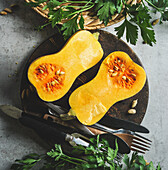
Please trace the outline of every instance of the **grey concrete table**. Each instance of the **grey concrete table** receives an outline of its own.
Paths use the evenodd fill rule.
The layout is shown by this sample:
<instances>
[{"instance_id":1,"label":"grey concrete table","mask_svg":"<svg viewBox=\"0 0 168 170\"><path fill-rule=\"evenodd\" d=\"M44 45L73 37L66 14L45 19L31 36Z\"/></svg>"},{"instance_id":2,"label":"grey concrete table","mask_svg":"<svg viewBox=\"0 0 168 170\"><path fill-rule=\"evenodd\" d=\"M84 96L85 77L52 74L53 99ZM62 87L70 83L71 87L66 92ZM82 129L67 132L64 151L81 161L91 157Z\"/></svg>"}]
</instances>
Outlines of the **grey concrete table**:
<instances>
[{"instance_id":1,"label":"grey concrete table","mask_svg":"<svg viewBox=\"0 0 168 170\"><path fill-rule=\"evenodd\" d=\"M0 0L0 11L9 6L12 2L20 4L20 8L13 13L5 16L0 16L0 37L1 41L0 46L0 104L11 104L18 107L21 107L19 95L19 90L21 77L24 65L29 56L40 43L57 31L49 27L39 32L33 29L36 27L44 23L45 20L24 4L24 0ZM168 118L167 110L168 110L168 68L168 23L164 23L163 25L157 25L154 27L156 34L157 43L152 47L142 44L142 40L139 39L136 46L130 45L131 47L140 58L145 68L149 81L150 95L148 108L142 124L150 129L150 134L146 136L153 141L150 151L145 154L146 161L153 161L155 165L160 162L164 170L168 167L168 154L167 150L168 146L168 134L167 132L168 126L167 122ZM22 126L15 120L4 115L0 111L0 170L4 170L9 169L14 160L22 158L24 155L35 151L41 153L45 152L47 149L47 145L31 130ZM113 25L104 29L105 30L115 34Z\"/></svg>"}]
</instances>

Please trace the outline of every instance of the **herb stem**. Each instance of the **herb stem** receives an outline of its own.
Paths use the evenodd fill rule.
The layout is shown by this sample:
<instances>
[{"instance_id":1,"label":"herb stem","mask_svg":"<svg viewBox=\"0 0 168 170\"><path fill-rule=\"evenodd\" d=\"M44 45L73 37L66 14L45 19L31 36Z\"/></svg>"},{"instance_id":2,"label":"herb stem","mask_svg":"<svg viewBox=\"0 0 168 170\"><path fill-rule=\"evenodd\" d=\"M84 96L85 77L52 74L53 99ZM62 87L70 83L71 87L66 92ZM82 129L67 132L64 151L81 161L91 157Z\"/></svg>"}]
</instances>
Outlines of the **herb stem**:
<instances>
[{"instance_id":1,"label":"herb stem","mask_svg":"<svg viewBox=\"0 0 168 170\"><path fill-rule=\"evenodd\" d=\"M82 159L71 157L70 157L66 155L68 159L74 160L85 163L88 162Z\"/></svg>"},{"instance_id":2,"label":"herb stem","mask_svg":"<svg viewBox=\"0 0 168 170\"><path fill-rule=\"evenodd\" d=\"M90 2L88 3L93 3L90 1L66 1L64 2L71 3L83 3L84 4Z\"/></svg>"},{"instance_id":3,"label":"herb stem","mask_svg":"<svg viewBox=\"0 0 168 170\"><path fill-rule=\"evenodd\" d=\"M73 164L76 165L80 165L80 163L75 162L68 159L62 158L61 156L60 160L61 159L68 162Z\"/></svg>"},{"instance_id":4,"label":"herb stem","mask_svg":"<svg viewBox=\"0 0 168 170\"><path fill-rule=\"evenodd\" d=\"M80 10L74 12L68 15L68 17L72 16L78 13L79 14L82 12L86 11L92 8L93 6L94 8L94 4L92 4L92 5L84 9L83 10L84 7Z\"/></svg>"},{"instance_id":5,"label":"herb stem","mask_svg":"<svg viewBox=\"0 0 168 170\"><path fill-rule=\"evenodd\" d=\"M67 5L69 6L65 5L61 7L72 8L83 8L83 6L77 6Z\"/></svg>"},{"instance_id":6,"label":"herb stem","mask_svg":"<svg viewBox=\"0 0 168 170\"><path fill-rule=\"evenodd\" d=\"M144 0L154 8L157 10L162 13L162 10L154 5L153 3L148 0ZM143 2L143 1L142 0L142 2Z\"/></svg>"}]
</instances>

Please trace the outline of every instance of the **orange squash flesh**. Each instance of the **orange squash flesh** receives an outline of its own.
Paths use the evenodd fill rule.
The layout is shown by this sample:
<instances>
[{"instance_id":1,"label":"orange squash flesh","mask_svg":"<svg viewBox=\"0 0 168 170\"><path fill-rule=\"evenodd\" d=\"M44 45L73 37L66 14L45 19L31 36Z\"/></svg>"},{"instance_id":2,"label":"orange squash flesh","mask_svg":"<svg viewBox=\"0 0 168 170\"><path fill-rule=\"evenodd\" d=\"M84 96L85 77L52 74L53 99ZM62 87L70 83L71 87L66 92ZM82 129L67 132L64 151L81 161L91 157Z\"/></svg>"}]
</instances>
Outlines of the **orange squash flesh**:
<instances>
[{"instance_id":1,"label":"orange squash flesh","mask_svg":"<svg viewBox=\"0 0 168 170\"><path fill-rule=\"evenodd\" d=\"M103 55L103 51L100 44L89 31L83 30L73 35L70 39L66 44L62 50L57 53L49 55L43 56L37 59L29 66L28 73L28 78L30 82L34 85L40 98L45 101L54 101L59 99L65 95L71 87L77 76L94 65L99 62Z\"/></svg>"},{"instance_id":2,"label":"orange squash flesh","mask_svg":"<svg viewBox=\"0 0 168 170\"><path fill-rule=\"evenodd\" d=\"M94 124L100 120L106 113L112 105L119 101L130 97L138 93L143 87L146 81L146 74L143 68L132 61L132 60L125 52L117 51L108 55L101 65L99 71L94 79L82 86L76 89L70 96L69 101L71 108L72 112L76 115L80 122L86 125L90 125Z\"/></svg>"}]
</instances>

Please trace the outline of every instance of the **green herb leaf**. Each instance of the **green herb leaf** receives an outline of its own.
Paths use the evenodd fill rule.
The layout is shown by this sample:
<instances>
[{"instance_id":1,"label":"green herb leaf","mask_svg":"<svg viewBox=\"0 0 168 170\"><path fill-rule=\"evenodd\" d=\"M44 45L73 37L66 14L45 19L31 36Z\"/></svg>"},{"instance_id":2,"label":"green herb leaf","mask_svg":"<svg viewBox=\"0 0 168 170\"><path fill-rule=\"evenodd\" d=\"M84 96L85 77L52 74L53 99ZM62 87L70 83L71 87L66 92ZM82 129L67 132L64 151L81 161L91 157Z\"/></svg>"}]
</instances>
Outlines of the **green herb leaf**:
<instances>
[{"instance_id":1,"label":"green herb leaf","mask_svg":"<svg viewBox=\"0 0 168 170\"><path fill-rule=\"evenodd\" d=\"M127 154L125 154L123 160L123 161L128 168L130 168L129 162L129 158Z\"/></svg>"},{"instance_id":2,"label":"green herb leaf","mask_svg":"<svg viewBox=\"0 0 168 170\"><path fill-rule=\"evenodd\" d=\"M28 158L24 160L17 160L16 162L20 163L31 164L36 162L39 161L34 159Z\"/></svg>"},{"instance_id":3,"label":"green herb leaf","mask_svg":"<svg viewBox=\"0 0 168 170\"><path fill-rule=\"evenodd\" d=\"M157 167L157 170L161 170L160 162Z\"/></svg>"},{"instance_id":4,"label":"green herb leaf","mask_svg":"<svg viewBox=\"0 0 168 170\"><path fill-rule=\"evenodd\" d=\"M95 156L91 155L87 156L87 158L89 161L90 162L96 162L96 160L97 160Z\"/></svg>"},{"instance_id":5,"label":"green herb leaf","mask_svg":"<svg viewBox=\"0 0 168 170\"><path fill-rule=\"evenodd\" d=\"M115 31L117 31L117 34L120 39L121 35L122 37L125 29L126 29L126 36L127 42L131 42L130 43L135 45L138 37L138 27L134 25L126 19L125 20L122 25L119 25L121 26L115 28Z\"/></svg>"},{"instance_id":6,"label":"green herb leaf","mask_svg":"<svg viewBox=\"0 0 168 170\"><path fill-rule=\"evenodd\" d=\"M152 46L152 42L156 43L154 42L156 42L155 37L155 35L154 30L151 29L146 27L146 28L142 26L140 26L141 31L141 35L145 43L146 43Z\"/></svg>"},{"instance_id":7,"label":"green herb leaf","mask_svg":"<svg viewBox=\"0 0 168 170\"><path fill-rule=\"evenodd\" d=\"M63 34L65 38L66 39L67 39L79 29L78 26L77 22L78 16L79 15L76 16L70 20L65 23L64 24L61 29L63 32L64 30Z\"/></svg>"},{"instance_id":8,"label":"green herb leaf","mask_svg":"<svg viewBox=\"0 0 168 170\"><path fill-rule=\"evenodd\" d=\"M123 7L123 1L121 0L117 0L117 5L116 6L118 14L119 13L120 13Z\"/></svg>"},{"instance_id":9,"label":"green herb leaf","mask_svg":"<svg viewBox=\"0 0 168 170\"><path fill-rule=\"evenodd\" d=\"M113 17L111 16L115 13L116 9L115 4L114 5L113 1L109 0L101 0L100 2L96 1L98 2L98 6L100 7L98 10L98 14L97 14L101 22L102 21L103 21L105 25L106 26L111 18Z\"/></svg>"},{"instance_id":10,"label":"green herb leaf","mask_svg":"<svg viewBox=\"0 0 168 170\"><path fill-rule=\"evenodd\" d=\"M49 14L49 18L51 21L52 27L54 28L60 21L61 23L61 21L63 17L63 11L61 7L60 9L59 9L55 11L51 11Z\"/></svg>"},{"instance_id":11,"label":"green herb leaf","mask_svg":"<svg viewBox=\"0 0 168 170\"><path fill-rule=\"evenodd\" d=\"M123 36L126 26L126 21L124 21L120 26L116 27L115 26L115 31L117 31L117 33L116 33L119 39L120 38Z\"/></svg>"},{"instance_id":12,"label":"green herb leaf","mask_svg":"<svg viewBox=\"0 0 168 170\"><path fill-rule=\"evenodd\" d=\"M119 0L115 1L107 0L85 0L73 1L61 0L63 1L55 0L37 0L28 4L32 7L36 7L42 3L47 2L43 9L44 10L48 9L49 11L48 18L49 16L49 23L52 27L56 27L62 20L67 19L69 20L67 22L63 23L62 28L63 34L65 39L69 38L73 34L80 29L84 29L84 19L82 13L83 12L94 8L95 15L97 15L100 20L107 26L112 17L115 13L121 13L125 16L125 20L121 25L115 28L117 34L120 39L123 35L126 30L126 37L127 41L135 45L137 41L138 37L138 31L141 30L141 35L144 41L145 42L150 45L156 43L154 30L150 23L151 15L150 16L151 11L146 4L152 7L156 12L160 12L161 15L160 20L160 24L164 21L168 21L168 0L143 0L135 5L131 5L127 4L127 0ZM129 22L126 18L129 14L130 19ZM79 21L79 25L78 27L77 20L80 15ZM46 25L39 27L43 28L49 24L44 24ZM60 8L56 10L59 5Z\"/></svg>"},{"instance_id":13,"label":"green herb leaf","mask_svg":"<svg viewBox=\"0 0 168 170\"><path fill-rule=\"evenodd\" d=\"M143 156L139 156L138 159L139 163L144 166L146 165L146 161L145 161Z\"/></svg>"},{"instance_id":14,"label":"green herb leaf","mask_svg":"<svg viewBox=\"0 0 168 170\"><path fill-rule=\"evenodd\" d=\"M79 23L80 28L83 30L84 28L84 19L82 14L81 12Z\"/></svg>"},{"instance_id":15,"label":"green herb leaf","mask_svg":"<svg viewBox=\"0 0 168 170\"><path fill-rule=\"evenodd\" d=\"M32 168L38 162L43 159L44 163L42 169L60 169L63 167L66 169L86 169L103 169L120 170L122 169L122 165L120 161L121 160L118 160L116 156L117 156L118 147L117 140L115 141L116 147L115 151L109 147L109 145L105 139L101 139L99 136L96 138L92 139L93 143L88 147L84 148L80 146L76 146L75 149L83 150L91 152L88 154L90 155L83 155L83 152L81 156L85 156L85 160L83 159L72 156L66 155L62 150L61 145L55 144L55 148L48 152L44 155L34 154L28 154L24 159L15 161L17 162L10 167L16 170L27 170ZM127 154L124 155L123 161L127 167L127 169L142 170L147 169L151 170L155 170L155 169L152 162L149 163L151 164L146 165L146 161L145 161L143 156L138 155L137 153L133 153L131 158L130 160ZM160 164L158 164L157 169L157 170L161 170ZM107 143L104 146L103 143ZM97 146L102 146L98 148L97 147Z\"/></svg>"},{"instance_id":16,"label":"green herb leaf","mask_svg":"<svg viewBox=\"0 0 168 170\"><path fill-rule=\"evenodd\" d=\"M163 21L168 21L168 11L165 11L162 15Z\"/></svg>"}]
</instances>

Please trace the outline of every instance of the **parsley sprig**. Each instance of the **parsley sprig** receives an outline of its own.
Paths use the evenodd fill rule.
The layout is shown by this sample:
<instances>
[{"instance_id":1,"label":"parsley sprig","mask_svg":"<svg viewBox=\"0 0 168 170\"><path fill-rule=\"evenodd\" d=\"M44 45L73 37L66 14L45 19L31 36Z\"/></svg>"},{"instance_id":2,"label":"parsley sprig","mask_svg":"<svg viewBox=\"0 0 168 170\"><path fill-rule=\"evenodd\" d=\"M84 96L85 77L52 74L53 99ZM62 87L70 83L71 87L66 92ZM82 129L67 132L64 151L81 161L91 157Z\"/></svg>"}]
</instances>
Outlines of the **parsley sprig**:
<instances>
[{"instance_id":1,"label":"parsley sprig","mask_svg":"<svg viewBox=\"0 0 168 170\"><path fill-rule=\"evenodd\" d=\"M116 33L118 36L120 38L124 36L124 33L126 33L127 42L136 45L138 37L138 31L140 31L142 38L144 42L152 46L156 42L154 29L151 23L151 12L160 12L160 24L164 21L168 21L168 0L141 0L138 4L134 5L127 4L127 0L113 0L115 1L107 0L70 0L72 1L66 0L38 0L29 3L32 7L36 7L42 3L47 2L43 9L44 10L48 9L49 11L48 18L49 16L49 22L46 24L40 27L40 29L44 28L46 25L51 24L53 28L57 26L62 20L68 19L68 21L63 23L61 29L66 40L68 38L77 31L84 28L84 19L82 13L88 10L92 10L97 17L103 22L106 27L113 15L117 13L121 13L125 18L121 25L115 28Z\"/></svg>"},{"instance_id":2,"label":"parsley sprig","mask_svg":"<svg viewBox=\"0 0 168 170\"><path fill-rule=\"evenodd\" d=\"M110 147L108 142L104 139L99 140L99 136L98 134L97 138L92 138L90 139L91 143L87 148L83 147L84 146L79 145L73 148L72 153L71 151L71 156L64 153L61 147L61 145L55 144L55 148L45 154L40 155L35 153L27 155L22 159L20 160L16 160L14 164L12 165L11 169L18 170L26 170L30 169L34 167L37 169L36 164L40 163L41 167L40 168L44 170L59 169L63 168L68 170L69 169L78 169L82 170L87 169L101 169L109 170L107 169L114 170L123 170L121 169L130 170L142 169L145 170L161 170L160 164L158 164L157 168L154 167L153 162L147 163L142 155L138 155L135 151L132 155L132 157L130 157L126 154L122 157L118 158L118 146L117 141L115 142L116 148L115 150ZM75 157L73 156L72 155L75 155Z\"/></svg>"}]
</instances>

